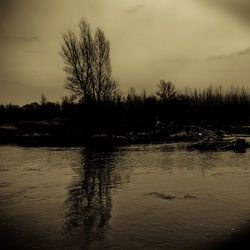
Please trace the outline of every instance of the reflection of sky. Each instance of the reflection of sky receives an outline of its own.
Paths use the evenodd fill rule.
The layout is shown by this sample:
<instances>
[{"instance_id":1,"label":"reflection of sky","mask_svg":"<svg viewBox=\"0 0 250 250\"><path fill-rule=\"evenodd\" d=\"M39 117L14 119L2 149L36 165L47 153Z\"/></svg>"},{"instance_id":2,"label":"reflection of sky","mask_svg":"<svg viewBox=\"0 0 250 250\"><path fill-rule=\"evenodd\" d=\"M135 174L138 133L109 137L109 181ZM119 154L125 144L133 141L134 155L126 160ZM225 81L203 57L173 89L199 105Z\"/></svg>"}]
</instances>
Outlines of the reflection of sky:
<instances>
[{"instance_id":1,"label":"reflection of sky","mask_svg":"<svg viewBox=\"0 0 250 250\"><path fill-rule=\"evenodd\" d=\"M127 90L129 86L133 85L139 90L145 87L149 92L154 90L159 79L172 80L178 88L191 87L203 87L212 84L220 84L227 86L234 84L249 85L249 44L250 32L248 28L250 21L249 14L250 2L246 0L192 0L188 1L164 0L131 0L127 1L117 0L87 0L83 1L49 0L40 1L26 0L0 0L0 51L1 55L0 68L0 102L6 103L11 102L23 104L27 102L38 100L43 92L51 100L57 100L67 92L63 88L64 77L62 60L59 55L61 39L61 34L70 28L74 29L82 16L88 19L93 28L100 26L105 32L111 43L111 53L114 77L119 80L122 90Z\"/></svg>"}]
</instances>

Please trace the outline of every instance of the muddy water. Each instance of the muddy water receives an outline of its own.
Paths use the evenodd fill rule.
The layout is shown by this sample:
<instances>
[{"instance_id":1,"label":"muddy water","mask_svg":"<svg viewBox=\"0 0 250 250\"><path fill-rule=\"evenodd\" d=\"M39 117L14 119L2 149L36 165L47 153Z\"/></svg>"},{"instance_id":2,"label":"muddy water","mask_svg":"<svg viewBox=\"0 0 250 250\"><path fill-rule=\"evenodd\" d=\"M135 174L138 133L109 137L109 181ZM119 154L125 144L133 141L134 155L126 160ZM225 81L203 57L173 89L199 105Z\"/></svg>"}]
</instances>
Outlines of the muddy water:
<instances>
[{"instance_id":1,"label":"muddy water","mask_svg":"<svg viewBox=\"0 0 250 250\"><path fill-rule=\"evenodd\" d=\"M12 146L0 146L0 233L1 243L5 245L5 249L187 249L197 249L214 248L219 243L224 244L237 236L246 234L250 225L250 149L245 153L223 152L210 152L186 151L185 144L166 144L162 145L143 145L123 147L112 149L70 148L28 148Z\"/></svg>"}]
</instances>

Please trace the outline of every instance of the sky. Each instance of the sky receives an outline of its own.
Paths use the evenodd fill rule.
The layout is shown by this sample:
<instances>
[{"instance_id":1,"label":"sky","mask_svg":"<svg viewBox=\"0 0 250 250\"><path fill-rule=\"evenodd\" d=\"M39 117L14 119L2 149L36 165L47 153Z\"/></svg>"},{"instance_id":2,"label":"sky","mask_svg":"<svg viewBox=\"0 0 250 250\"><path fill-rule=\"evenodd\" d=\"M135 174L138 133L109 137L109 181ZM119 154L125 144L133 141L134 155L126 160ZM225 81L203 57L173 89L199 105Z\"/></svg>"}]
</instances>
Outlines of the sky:
<instances>
[{"instance_id":1,"label":"sky","mask_svg":"<svg viewBox=\"0 0 250 250\"><path fill-rule=\"evenodd\" d=\"M71 94L64 87L65 74L63 70L64 64L59 54L62 42L62 34L71 29L78 33L78 24L82 17L86 18L94 31L98 26L103 30L111 45L111 56L113 72L113 77L117 80L122 91L126 92L130 86L134 86L139 94L145 88L149 94L157 90L157 85L161 79L173 82L178 90L186 87L202 89L210 85L221 85L226 88L232 85L250 86L250 72L249 68L250 56L250 0L245 0L83 0L0 0L0 104L12 103L21 105L39 100L44 93L49 101L60 101L62 96Z\"/></svg>"}]
</instances>

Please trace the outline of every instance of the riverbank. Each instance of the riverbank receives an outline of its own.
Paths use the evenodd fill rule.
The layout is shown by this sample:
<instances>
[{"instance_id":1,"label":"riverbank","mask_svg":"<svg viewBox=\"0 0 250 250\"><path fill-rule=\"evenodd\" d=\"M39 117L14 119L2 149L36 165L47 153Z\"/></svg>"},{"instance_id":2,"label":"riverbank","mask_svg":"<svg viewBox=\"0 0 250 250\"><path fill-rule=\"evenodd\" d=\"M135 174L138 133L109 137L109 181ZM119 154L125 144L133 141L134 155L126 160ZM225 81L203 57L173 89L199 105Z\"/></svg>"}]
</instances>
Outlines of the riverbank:
<instances>
[{"instance_id":1,"label":"riverbank","mask_svg":"<svg viewBox=\"0 0 250 250\"><path fill-rule=\"evenodd\" d=\"M0 126L0 144L5 145L12 144L24 146L89 146L118 146L136 144L149 144L175 142L191 142L187 149L194 150L233 150L244 149L250 146L250 143L245 140L244 138L250 137L250 126L224 126L219 129L212 126L203 127L194 125L180 125L173 127L162 127L153 129L150 131L145 131L141 132L135 131L120 134L106 133L101 133L89 134L85 133L80 129L73 128L60 121L30 121L13 125L5 124Z\"/></svg>"}]
</instances>

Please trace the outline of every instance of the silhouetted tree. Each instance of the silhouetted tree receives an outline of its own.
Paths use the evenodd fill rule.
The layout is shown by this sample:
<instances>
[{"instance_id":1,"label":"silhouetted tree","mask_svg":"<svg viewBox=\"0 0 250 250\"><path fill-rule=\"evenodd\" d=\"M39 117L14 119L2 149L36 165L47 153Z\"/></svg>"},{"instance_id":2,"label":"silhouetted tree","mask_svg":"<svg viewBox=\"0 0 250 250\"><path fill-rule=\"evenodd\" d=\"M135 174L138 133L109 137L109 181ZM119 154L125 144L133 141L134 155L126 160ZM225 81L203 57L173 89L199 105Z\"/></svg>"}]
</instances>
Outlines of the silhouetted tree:
<instances>
[{"instance_id":1,"label":"silhouetted tree","mask_svg":"<svg viewBox=\"0 0 250 250\"><path fill-rule=\"evenodd\" d=\"M41 105L46 105L47 101L47 97L46 99L45 94L42 94L41 96L41 100L40 101Z\"/></svg>"},{"instance_id":2,"label":"silhouetted tree","mask_svg":"<svg viewBox=\"0 0 250 250\"><path fill-rule=\"evenodd\" d=\"M111 79L111 71L110 50L110 46L109 42L105 38L104 32L98 28L97 28L95 36L94 44L95 54L94 75L94 78L97 83L97 99L98 101L107 99L109 93L105 93L110 89Z\"/></svg>"},{"instance_id":3,"label":"silhouetted tree","mask_svg":"<svg viewBox=\"0 0 250 250\"><path fill-rule=\"evenodd\" d=\"M160 80L160 83L157 85L159 90L155 93L160 97L160 99L164 101L167 100L171 99L171 98L175 97L176 91L175 92L175 87L172 82L168 81L170 82L165 82L165 80Z\"/></svg>"},{"instance_id":4,"label":"silhouetted tree","mask_svg":"<svg viewBox=\"0 0 250 250\"><path fill-rule=\"evenodd\" d=\"M110 56L110 44L108 40L106 40L104 33L100 28L97 28L94 39L91 32L90 26L86 20L82 19L79 25L80 30L79 39L73 31L69 31L63 35L63 41L61 55L63 58L66 65L64 69L67 75L65 87L71 91L72 91L73 95L84 101L106 101L112 99L115 95L117 88L117 83L112 79L111 74L112 72Z\"/></svg>"},{"instance_id":5,"label":"silhouetted tree","mask_svg":"<svg viewBox=\"0 0 250 250\"><path fill-rule=\"evenodd\" d=\"M127 97L127 101L130 102L135 102L136 98L137 97L135 88L131 86L128 91Z\"/></svg>"}]
</instances>

